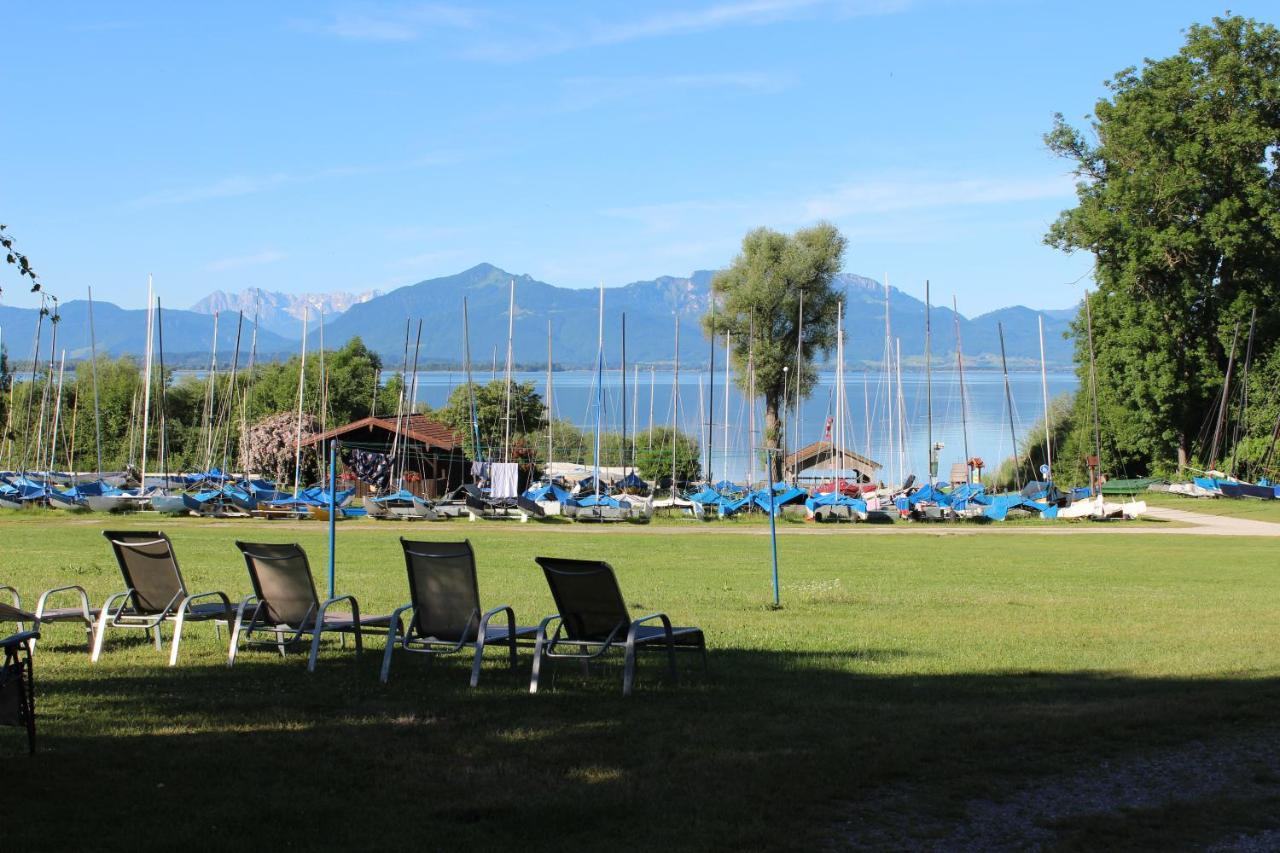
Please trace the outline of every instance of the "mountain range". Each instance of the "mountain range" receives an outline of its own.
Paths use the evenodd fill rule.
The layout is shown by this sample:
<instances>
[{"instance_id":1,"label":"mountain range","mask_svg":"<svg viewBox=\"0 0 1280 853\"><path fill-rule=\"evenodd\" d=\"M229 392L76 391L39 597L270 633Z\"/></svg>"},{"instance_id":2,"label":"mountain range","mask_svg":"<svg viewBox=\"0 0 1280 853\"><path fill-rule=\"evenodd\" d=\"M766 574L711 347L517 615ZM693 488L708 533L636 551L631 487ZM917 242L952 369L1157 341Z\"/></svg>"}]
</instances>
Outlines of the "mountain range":
<instances>
[{"instance_id":1,"label":"mountain range","mask_svg":"<svg viewBox=\"0 0 1280 853\"><path fill-rule=\"evenodd\" d=\"M307 316L309 330L317 328L323 319L339 316L353 305L367 301L381 295L380 291L371 290L356 294L343 292L292 294L258 288L250 288L231 294L221 290L215 291L191 306L191 312L209 315L221 312L244 312L247 321L257 318L260 329L266 329L288 339L300 339L302 319Z\"/></svg>"},{"instance_id":2,"label":"mountain range","mask_svg":"<svg viewBox=\"0 0 1280 853\"><path fill-rule=\"evenodd\" d=\"M260 359L297 352L303 305L325 313L325 342L331 349L357 335L392 368L402 363L407 319L416 338L416 320L423 320L420 364L461 363L465 349L462 301L466 300L472 358L477 365L505 360L510 284L516 282L512 356L517 364L538 365L546 362L548 327L551 333L553 361L562 366L590 366L596 359L599 294L597 290L559 287L483 263L454 275L427 280L386 292L291 295L255 289L235 293L213 292L188 310L164 310L165 355L175 364L207 358L216 312L222 312L218 327L219 362L227 361L236 343L236 312L243 310L242 364L247 355L253 313L258 312L257 352ZM611 367L620 364L621 317L627 315L627 363L670 363L674 355L675 323L680 323L680 364L691 367L706 363L711 350L698 321L708 307L713 271L702 270L685 277L666 276L605 289L606 360ZM999 366L1001 325L1010 365L1022 366L1039 361L1038 318L1044 319L1046 360L1057 367L1072 363L1073 345L1067 334L1075 309L1039 311L1016 305L968 319L936 304L930 312L934 363L954 358L957 326L967 361ZM850 366L881 361L885 346L885 287L870 278L841 273L834 284L846 293L846 361ZM144 352L146 313L95 301L94 314L98 351L114 355ZM888 288L889 322L906 363L919 363L925 348L925 302L894 288ZM16 362L30 357L37 310L0 306L0 322L6 347ZM66 348L69 360L89 355L87 302L77 300L62 305L58 349ZM45 323L41 347L47 353L49 326Z\"/></svg>"}]
</instances>

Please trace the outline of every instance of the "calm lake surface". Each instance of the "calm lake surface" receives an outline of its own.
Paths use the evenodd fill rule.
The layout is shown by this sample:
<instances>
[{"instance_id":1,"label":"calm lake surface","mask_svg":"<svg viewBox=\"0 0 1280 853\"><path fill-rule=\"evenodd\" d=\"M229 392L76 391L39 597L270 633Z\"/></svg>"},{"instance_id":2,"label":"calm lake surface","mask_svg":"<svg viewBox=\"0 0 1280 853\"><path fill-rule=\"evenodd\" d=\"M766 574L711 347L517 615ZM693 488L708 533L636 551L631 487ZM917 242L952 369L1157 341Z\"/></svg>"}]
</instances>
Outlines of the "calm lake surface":
<instances>
[{"instance_id":1,"label":"calm lake surface","mask_svg":"<svg viewBox=\"0 0 1280 853\"><path fill-rule=\"evenodd\" d=\"M677 421L682 429L706 439L709 421L713 426L711 473L714 479L745 479L751 463L748 408L731 377L726 409L724 373L718 371L714 379L714 416L711 412L712 381L707 372L680 372L678 389L673 389L673 372L640 367L639 375L629 368L626 378L626 428L629 433ZM888 434L895 415L883 373L845 373L845 445L886 466L880 477L898 481L903 473L925 476L928 458L926 377L923 372L903 372L901 407L905 424L903 448ZM991 469L1013 452L1003 377L999 372L966 370L965 383L969 455L983 458ZM933 437L946 446L939 454L939 475L947 476L951 464L964 461L964 437L959 380L955 370L933 372ZM595 424L595 372L561 371L552 375L552 407L554 416L591 431ZM827 418L834 417L835 373L822 372L818 388L802 405L798 424L792 411L787 428L789 449L822 439ZM1010 375L1014 430L1019 442L1044 413L1040 373L1020 372ZM418 402L439 408L465 377L462 370L423 371L418 374ZM603 384L606 428L613 432L623 428L623 379L619 370L607 370ZM1077 378L1070 372L1052 372L1047 377L1049 398L1076 390ZM539 393L545 395L546 373L522 372L514 374L515 381L532 382ZM763 405L757 405L755 446L763 426ZM477 384L491 380L491 370L472 372Z\"/></svg>"}]
</instances>

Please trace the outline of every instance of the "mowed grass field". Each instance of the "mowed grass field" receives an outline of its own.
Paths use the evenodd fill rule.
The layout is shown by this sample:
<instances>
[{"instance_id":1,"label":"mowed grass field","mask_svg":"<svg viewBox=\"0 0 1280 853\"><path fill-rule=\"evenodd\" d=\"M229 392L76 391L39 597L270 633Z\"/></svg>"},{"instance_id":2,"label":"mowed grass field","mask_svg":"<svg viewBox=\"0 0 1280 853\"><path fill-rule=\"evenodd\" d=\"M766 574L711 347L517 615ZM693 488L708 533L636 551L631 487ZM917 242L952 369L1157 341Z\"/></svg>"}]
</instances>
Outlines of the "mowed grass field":
<instances>
[{"instance_id":1,"label":"mowed grass field","mask_svg":"<svg viewBox=\"0 0 1280 853\"><path fill-rule=\"evenodd\" d=\"M21 731L0 728L0 751L8 772L3 850L211 848L247 845L284 849L468 849L501 843L521 849L808 849L840 841L844 820L919 825L921 837L896 835L894 847L927 842L930 823L1033 779L1115 763L1146 751L1222 735L1271 730L1280 698L1280 578L1273 540L1083 532L1066 536L935 533L868 537L855 526L827 535L780 535L783 608L771 609L769 538L751 533L621 527L588 532L531 524L386 524L349 520L338 528L337 592L356 594L365 612L386 612L408 598L398 536L473 540L485 606L509 602L526 625L554 611L533 555L603 558L613 563L635 615L660 609L707 630L710 674L687 658L678 686L665 682L660 657L643 661L636 694L622 698L620 664L583 674L567 663L537 696L527 694L529 653L511 675L496 649L477 690L467 689L468 659L432 663L399 653L388 686L377 681L383 640L368 639L363 659L327 641L316 674L306 673L305 655L246 650L232 670L211 625L190 625L176 669L136 632L114 632L96 666L89 663L79 628L49 627L36 656L41 752L29 761ZM243 521L65 518L20 513L0 516L1 583L19 587L29 608L44 587L81 583L97 604L121 585L102 527L160 527L170 534L192 591L221 589L238 600L250 587L235 541L298 541L308 549L322 592L327 551L324 525ZM1278 804L1246 789L1229 802L1185 803L1179 838L1208 839L1266 824ZM1109 844L1140 844L1161 816L1118 814L1104 823ZM913 793L891 816L857 807L905 784ZM1057 828L1067 840L1097 829L1092 823Z\"/></svg>"}]
</instances>

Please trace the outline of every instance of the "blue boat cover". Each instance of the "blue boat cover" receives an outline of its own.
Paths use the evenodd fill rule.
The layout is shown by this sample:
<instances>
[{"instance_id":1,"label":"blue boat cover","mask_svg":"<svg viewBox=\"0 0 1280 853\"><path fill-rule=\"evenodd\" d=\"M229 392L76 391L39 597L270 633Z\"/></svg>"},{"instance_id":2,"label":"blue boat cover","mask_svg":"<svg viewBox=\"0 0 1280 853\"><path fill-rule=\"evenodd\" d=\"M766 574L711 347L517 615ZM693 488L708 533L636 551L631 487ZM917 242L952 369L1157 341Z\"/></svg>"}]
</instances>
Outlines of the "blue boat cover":
<instances>
[{"instance_id":1,"label":"blue boat cover","mask_svg":"<svg viewBox=\"0 0 1280 853\"><path fill-rule=\"evenodd\" d=\"M554 483L540 485L534 488L529 489L521 496L526 499L534 501L557 501L563 503L569 502L572 498L568 490Z\"/></svg>"}]
</instances>

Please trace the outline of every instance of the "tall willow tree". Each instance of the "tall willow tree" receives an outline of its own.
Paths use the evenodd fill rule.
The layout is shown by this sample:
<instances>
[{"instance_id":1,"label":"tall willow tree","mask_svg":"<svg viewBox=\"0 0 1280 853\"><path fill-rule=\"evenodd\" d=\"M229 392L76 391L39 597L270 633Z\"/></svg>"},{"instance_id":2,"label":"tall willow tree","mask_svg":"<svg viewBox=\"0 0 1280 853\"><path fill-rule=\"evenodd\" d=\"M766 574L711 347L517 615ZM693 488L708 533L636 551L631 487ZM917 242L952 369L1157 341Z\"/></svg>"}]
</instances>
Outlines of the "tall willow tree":
<instances>
[{"instance_id":1,"label":"tall willow tree","mask_svg":"<svg viewBox=\"0 0 1280 853\"><path fill-rule=\"evenodd\" d=\"M1112 96L1096 102L1089 135L1068 125L1059 114L1046 140L1050 149L1074 164L1079 205L1061 214L1046 236L1046 243L1067 251L1084 250L1094 254L1098 293L1091 301L1100 403L1113 457L1108 467L1133 473L1188 463L1196 451L1207 456L1200 434L1221 390L1235 324L1242 324L1242 342L1252 307L1259 309L1254 358L1274 351L1280 332L1280 37L1274 26L1234 16L1191 27L1178 54L1121 71L1107 84ZM1082 314L1076 325L1077 357L1084 386L1088 388L1088 343Z\"/></svg>"},{"instance_id":2,"label":"tall willow tree","mask_svg":"<svg viewBox=\"0 0 1280 853\"><path fill-rule=\"evenodd\" d=\"M838 303L842 295L832 285L842 263L847 241L832 224L823 223L788 235L765 228L754 229L743 239L742 250L730 267L716 274L712 283L713 303L702 321L707 334L732 333L732 353L737 383L745 392L749 378L747 369L748 353L754 351L755 390L765 401L765 446L777 449L780 437L780 411L787 383L805 399L817 383L816 355L830 351L835 346ZM782 476L781 460L776 454L772 476L776 480ZM800 377L795 377L798 339L800 352ZM803 330L800 325L801 298L803 302Z\"/></svg>"}]
</instances>

